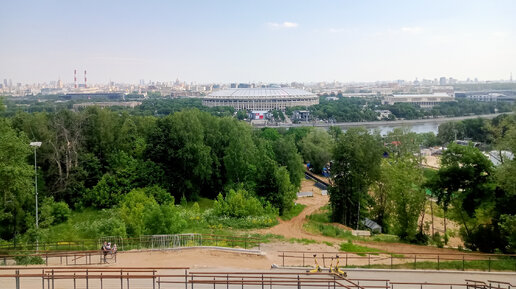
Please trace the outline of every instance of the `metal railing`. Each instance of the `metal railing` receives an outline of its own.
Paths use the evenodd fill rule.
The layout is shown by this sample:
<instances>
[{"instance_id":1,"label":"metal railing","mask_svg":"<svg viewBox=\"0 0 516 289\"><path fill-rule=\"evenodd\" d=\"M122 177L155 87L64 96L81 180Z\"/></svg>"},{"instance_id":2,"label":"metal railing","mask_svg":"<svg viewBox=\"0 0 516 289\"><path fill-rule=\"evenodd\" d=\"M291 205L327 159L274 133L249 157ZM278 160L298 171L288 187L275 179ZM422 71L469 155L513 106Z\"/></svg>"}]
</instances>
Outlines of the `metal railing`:
<instances>
[{"instance_id":1,"label":"metal railing","mask_svg":"<svg viewBox=\"0 0 516 289\"><path fill-rule=\"evenodd\" d=\"M4 255L0 255L0 265L8 266L9 265L16 265L21 258L29 258L33 257L40 258L40 261L46 265L54 264L55 265L87 265L100 264L104 263L102 250L92 250L90 251L41 251L35 252L33 251L17 252L17 254ZM116 253L108 257L116 263Z\"/></svg>"},{"instance_id":2,"label":"metal railing","mask_svg":"<svg viewBox=\"0 0 516 289\"><path fill-rule=\"evenodd\" d=\"M168 248L192 246L213 246L250 248L259 247L261 242L261 238L256 238L244 236L237 236L188 233L190 234L154 235L148 235L132 238L125 238L118 236L107 236L96 239L74 240L65 240L53 242L40 242L17 243L15 248L14 243L0 244L0 254L12 251L21 252L35 252L37 248L39 251L76 251L95 250L100 249L104 241L117 245L119 250L165 248L169 244Z\"/></svg>"},{"instance_id":3,"label":"metal railing","mask_svg":"<svg viewBox=\"0 0 516 289\"><path fill-rule=\"evenodd\" d=\"M450 269L460 270L464 271L469 270L477 270L492 271L498 269L503 262L504 271L516 271L516 254L508 254L502 255L498 254L464 253L396 253L391 252L387 253L377 252L324 252L302 251L280 251L279 256L282 261L282 266L309 266L313 265L314 254L323 268L330 264L337 255L339 256L340 265L344 267L352 267L381 268L392 269L401 267L411 269L433 269L437 270ZM449 265L452 261L453 266Z\"/></svg>"},{"instance_id":4,"label":"metal railing","mask_svg":"<svg viewBox=\"0 0 516 289\"><path fill-rule=\"evenodd\" d=\"M24 289L28 288L55 289L60 288L89 289L120 288L157 289L155 288L214 289L252 289L323 288L334 289L338 288L357 289L402 289L406 288L433 289L443 288L490 289L506 289L515 288L512 283L501 281L482 281L466 280L462 283L405 282L392 282L386 279L348 279L334 273L282 272L269 271L265 272L189 272L189 267L102 267L98 266L62 267L56 266L54 267L0 267L0 284L2 288Z\"/></svg>"}]
</instances>

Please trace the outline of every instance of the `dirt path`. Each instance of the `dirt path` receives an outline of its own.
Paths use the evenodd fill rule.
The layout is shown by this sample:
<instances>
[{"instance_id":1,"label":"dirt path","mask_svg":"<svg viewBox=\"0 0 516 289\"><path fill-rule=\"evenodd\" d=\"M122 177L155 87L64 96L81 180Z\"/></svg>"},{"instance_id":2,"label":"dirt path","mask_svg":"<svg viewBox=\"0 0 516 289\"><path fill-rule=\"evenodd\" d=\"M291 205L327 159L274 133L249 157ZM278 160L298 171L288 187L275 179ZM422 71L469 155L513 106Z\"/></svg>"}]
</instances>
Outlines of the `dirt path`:
<instances>
[{"instance_id":1,"label":"dirt path","mask_svg":"<svg viewBox=\"0 0 516 289\"><path fill-rule=\"evenodd\" d=\"M321 190L313 185L313 182L308 180L303 180L301 188L302 192L313 191L313 197L306 197L298 199L296 203L306 205L303 211L297 216L287 221L279 220L279 224L273 227L265 229L257 230L257 233L264 234L272 234L281 235L286 238L309 239L313 239L319 241L325 241L317 238L321 236L319 236L307 233L303 228L303 225L306 221L306 216L310 215L328 203L330 197L321 195Z\"/></svg>"},{"instance_id":2,"label":"dirt path","mask_svg":"<svg viewBox=\"0 0 516 289\"><path fill-rule=\"evenodd\" d=\"M325 236L312 234L304 230L303 225L306 221L306 216L313 213L328 203L330 197L321 195L321 190L314 186L314 182L307 180L303 180L301 191L305 192L308 191L313 191L313 197L298 198L297 203L306 205L305 209L297 216L288 221L280 220L278 225L273 227L254 231L261 234L274 234L283 236L287 238L305 239L314 240L318 242L329 242L336 245L335 247L346 240ZM415 245L403 243L394 243L370 241L358 241L354 240L353 243L390 252L404 254L416 253L435 254L459 253L456 249L440 248L429 246ZM285 249L275 248L273 243L267 246L267 249L271 251L280 251ZM285 245L280 242L277 246L283 248Z\"/></svg>"}]
</instances>

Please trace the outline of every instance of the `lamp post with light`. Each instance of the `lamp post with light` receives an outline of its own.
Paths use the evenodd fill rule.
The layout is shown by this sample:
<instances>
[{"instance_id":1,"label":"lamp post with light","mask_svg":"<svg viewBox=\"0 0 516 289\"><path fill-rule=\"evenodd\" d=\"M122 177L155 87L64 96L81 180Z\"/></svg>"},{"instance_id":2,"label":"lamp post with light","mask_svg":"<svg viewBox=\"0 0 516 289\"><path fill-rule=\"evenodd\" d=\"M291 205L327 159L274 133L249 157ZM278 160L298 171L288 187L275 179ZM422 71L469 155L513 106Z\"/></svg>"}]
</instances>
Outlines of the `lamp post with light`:
<instances>
[{"instance_id":1,"label":"lamp post with light","mask_svg":"<svg viewBox=\"0 0 516 289\"><path fill-rule=\"evenodd\" d=\"M38 200L37 181L37 172L36 153L36 149L41 146L42 142L32 142L31 141L30 146L34 147L34 159L35 179L35 196L36 220L36 230L38 230L39 226L38 207ZM38 238L36 240L36 250L38 250L39 245Z\"/></svg>"}]
</instances>

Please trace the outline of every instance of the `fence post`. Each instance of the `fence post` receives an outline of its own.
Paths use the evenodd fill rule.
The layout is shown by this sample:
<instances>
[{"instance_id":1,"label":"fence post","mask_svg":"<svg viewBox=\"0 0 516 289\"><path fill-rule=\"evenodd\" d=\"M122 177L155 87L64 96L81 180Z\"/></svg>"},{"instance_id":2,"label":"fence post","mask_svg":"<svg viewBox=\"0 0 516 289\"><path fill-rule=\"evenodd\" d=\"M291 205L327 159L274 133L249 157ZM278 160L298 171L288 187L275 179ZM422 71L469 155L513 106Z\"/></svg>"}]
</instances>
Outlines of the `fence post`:
<instances>
[{"instance_id":1,"label":"fence post","mask_svg":"<svg viewBox=\"0 0 516 289\"><path fill-rule=\"evenodd\" d=\"M262 282L261 286L262 284L262 289L264 289L264 278L262 273L261 277L262 281L261 284Z\"/></svg>"},{"instance_id":2,"label":"fence post","mask_svg":"<svg viewBox=\"0 0 516 289\"><path fill-rule=\"evenodd\" d=\"M391 256L390 260L391 258L390 267L392 270L393 266L393 255L391 252L390 258Z\"/></svg>"},{"instance_id":3,"label":"fence post","mask_svg":"<svg viewBox=\"0 0 516 289\"><path fill-rule=\"evenodd\" d=\"M440 255L437 255L437 270L440 270Z\"/></svg>"},{"instance_id":4,"label":"fence post","mask_svg":"<svg viewBox=\"0 0 516 289\"><path fill-rule=\"evenodd\" d=\"M76 278L76 273L74 273L73 277L74 289L76 289L76 279L75 276Z\"/></svg>"},{"instance_id":5,"label":"fence post","mask_svg":"<svg viewBox=\"0 0 516 289\"><path fill-rule=\"evenodd\" d=\"M188 289L188 280L187 275L188 277L187 273L187 269L185 269L185 289Z\"/></svg>"},{"instance_id":6,"label":"fence post","mask_svg":"<svg viewBox=\"0 0 516 289\"><path fill-rule=\"evenodd\" d=\"M488 272L492 271L491 270L491 258L489 255L488 264Z\"/></svg>"},{"instance_id":7,"label":"fence post","mask_svg":"<svg viewBox=\"0 0 516 289\"><path fill-rule=\"evenodd\" d=\"M305 265L305 255L303 252L302 258L303 264L303 268Z\"/></svg>"},{"instance_id":8,"label":"fence post","mask_svg":"<svg viewBox=\"0 0 516 289\"><path fill-rule=\"evenodd\" d=\"M102 277L103 273L101 271L100 276L100 281L101 289L103 289L103 281Z\"/></svg>"},{"instance_id":9,"label":"fence post","mask_svg":"<svg viewBox=\"0 0 516 289\"><path fill-rule=\"evenodd\" d=\"M42 289L44 289L45 285L44 287L44 268L42 271Z\"/></svg>"},{"instance_id":10,"label":"fence post","mask_svg":"<svg viewBox=\"0 0 516 289\"><path fill-rule=\"evenodd\" d=\"M416 262L417 264L417 256L418 255L414 254L414 269L417 269Z\"/></svg>"},{"instance_id":11,"label":"fence post","mask_svg":"<svg viewBox=\"0 0 516 289\"><path fill-rule=\"evenodd\" d=\"M285 252L282 252L282 265L284 268L285 264Z\"/></svg>"},{"instance_id":12,"label":"fence post","mask_svg":"<svg viewBox=\"0 0 516 289\"><path fill-rule=\"evenodd\" d=\"M123 289L123 271L121 268L120 273L120 283L121 287L119 288Z\"/></svg>"},{"instance_id":13,"label":"fence post","mask_svg":"<svg viewBox=\"0 0 516 289\"><path fill-rule=\"evenodd\" d=\"M153 270L153 289L155 289L155 284L156 282L155 283L156 279L155 275L156 271L154 270Z\"/></svg>"},{"instance_id":14,"label":"fence post","mask_svg":"<svg viewBox=\"0 0 516 289\"><path fill-rule=\"evenodd\" d=\"M20 283L19 270L17 270L15 271L16 275L15 279L16 283L16 289L20 289Z\"/></svg>"},{"instance_id":15,"label":"fence post","mask_svg":"<svg viewBox=\"0 0 516 289\"><path fill-rule=\"evenodd\" d=\"M88 269L86 269L86 289L90 288L89 287L89 282L88 273Z\"/></svg>"},{"instance_id":16,"label":"fence post","mask_svg":"<svg viewBox=\"0 0 516 289\"><path fill-rule=\"evenodd\" d=\"M52 269L52 289L54 289L54 269ZM88 287L86 288L88 289Z\"/></svg>"},{"instance_id":17,"label":"fence post","mask_svg":"<svg viewBox=\"0 0 516 289\"><path fill-rule=\"evenodd\" d=\"M322 255L323 263L323 267L325 267L325 257L323 253Z\"/></svg>"},{"instance_id":18,"label":"fence post","mask_svg":"<svg viewBox=\"0 0 516 289\"><path fill-rule=\"evenodd\" d=\"M300 289L301 288L300 279L299 275L297 275L297 277L298 283L297 281L298 289Z\"/></svg>"},{"instance_id":19,"label":"fence post","mask_svg":"<svg viewBox=\"0 0 516 289\"><path fill-rule=\"evenodd\" d=\"M463 261L462 264L463 266L462 271L465 271L465 263L464 254L462 260Z\"/></svg>"},{"instance_id":20,"label":"fence post","mask_svg":"<svg viewBox=\"0 0 516 289\"><path fill-rule=\"evenodd\" d=\"M369 268L371 264L370 261L370 255L368 252L368 266Z\"/></svg>"}]
</instances>

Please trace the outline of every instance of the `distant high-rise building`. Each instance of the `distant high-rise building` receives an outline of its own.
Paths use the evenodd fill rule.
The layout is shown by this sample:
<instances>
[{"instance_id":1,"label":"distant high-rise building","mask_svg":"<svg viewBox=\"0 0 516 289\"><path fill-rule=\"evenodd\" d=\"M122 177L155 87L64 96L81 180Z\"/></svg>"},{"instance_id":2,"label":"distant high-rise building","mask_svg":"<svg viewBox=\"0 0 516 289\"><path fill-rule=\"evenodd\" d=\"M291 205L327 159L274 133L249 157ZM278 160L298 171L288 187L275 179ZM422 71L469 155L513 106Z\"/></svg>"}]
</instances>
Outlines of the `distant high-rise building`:
<instances>
[{"instance_id":1,"label":"distant high-rise building","mask_svg":"<svg viewBox=\"0 0 516 289\"><path fill-rule=\"evenodd\" d=\"M4 87L7 87L8 85L8 80L6 79L3 80Z\"/></svg>"},{"instance_id":2,"label":"distant high-rise building","mask_svg":"<svg viewBox=\"0 0 516 289\"><path fill-rule=\"evenodd\" d=\"M445 85L447 84L447 80L446 77L440 77L439 81L439 85Z\"/></svg>"},{"instance_id":3,"label":"distant high-rise building","mask_svg":"<svg viewBox=\"0 0 516 289\"><path fill-rule=\"evenodd\" d=\"M237 87L238 88L251 88L251 85L246 83L239 83Z\"/></svg>"}]
</instances>

